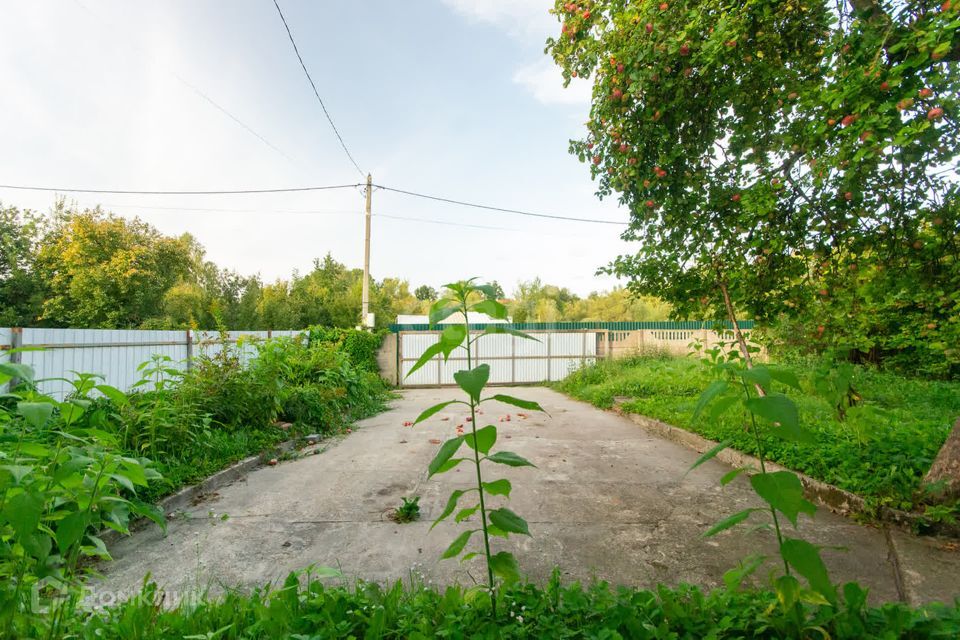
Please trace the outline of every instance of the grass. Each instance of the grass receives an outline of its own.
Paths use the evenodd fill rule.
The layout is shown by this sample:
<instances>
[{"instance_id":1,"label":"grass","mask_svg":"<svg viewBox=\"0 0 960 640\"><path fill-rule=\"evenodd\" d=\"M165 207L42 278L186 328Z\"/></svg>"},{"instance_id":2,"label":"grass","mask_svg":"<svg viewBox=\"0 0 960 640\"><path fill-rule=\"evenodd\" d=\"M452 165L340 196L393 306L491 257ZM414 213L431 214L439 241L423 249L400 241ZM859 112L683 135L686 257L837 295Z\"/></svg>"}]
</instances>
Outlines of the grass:
<instances>
[{"instance_id":1,"label":"grass","mask_svg":"<svg viewBox=\"0 0 960 640\"><path fill-rule=\"evenodd\" d=\"M960 414L960 383L912 379L867 368L856 368L852 385L863 397L863 402L850 409L845 421L839 421L827 402L813 393L813 366L794 367L804 389L803 393L790 392L799 409L802 425L814 432L816 444L800 444L767 438L765 449L769 458L783 465L865 497L873 507L883 505L909 510L919 505L916 495L923 477ZM746 415L731 410L715 420L702 415L694 422L693 413L700 394L714 378L712 370L694 358L640 357L606 362L577 371L555 386L561 391L602 408L612 408L616 397L627 397L621 406L625 412L642 414L697 433L713 440L732 439L734 447L747 453L756 454L754 440L745 429Z\"/></svg>"},{"instance_id":2,"label":"grass","mask_svg":"<svg viewBox=\"0 0 960 640\"><path fill-rule=\"evenodd\" d=\"M139 596L109 609L70 618L63 636L102 639L144 640L164 638L493 638L802 638L956 638L960 632L960 603L913 608L897 602L877 608L865 606L866 592L852 585L844 589L845 603L840 606L795 603L782 607L774 594L764 591L726 589L705 593L690 585L652 590L611 587L605 583L562 585L557 571L545 587L519 583L504 588L497 596L502 605L496 618L490 617L489 596L481 590L456 587L438 589L416 582L408 587L398 582L390 588L362 582L354 587L328 586L293 573L280 589L263 588L250 593L231 591L219 599L202 599L174 608L162 606L163 594L151 584Z\"/></svg>"}]
</instances>

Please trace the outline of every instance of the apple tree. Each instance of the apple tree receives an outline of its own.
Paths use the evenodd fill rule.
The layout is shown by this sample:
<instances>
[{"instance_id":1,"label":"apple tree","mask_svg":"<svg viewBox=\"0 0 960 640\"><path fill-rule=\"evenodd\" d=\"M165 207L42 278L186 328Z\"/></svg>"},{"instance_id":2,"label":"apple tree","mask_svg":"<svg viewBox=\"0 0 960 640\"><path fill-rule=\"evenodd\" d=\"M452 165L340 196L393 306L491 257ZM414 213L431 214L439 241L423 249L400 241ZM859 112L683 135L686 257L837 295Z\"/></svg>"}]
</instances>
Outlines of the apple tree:
<instances>
[{"instance_id":1,"label":"apple tree","mask_svg":"<svg viewBox=\"0 0 960 640\"><path fill-rule=\"evenodd\" d=\"M632 211L632 224L623 236L640 244L637 254L618 257L609 269L629 279L632 290L666 298L683 317L712 309L729 318L736 309L764 322L786 315L805 318L836 314L841 322L848 313L823 304L839 298L831 283L847 291L847 310L857 290L849 281L905 261L945 293L925 301L923 314L954 318L960 301L943 283L958 274L958 198L955 165L958 151L957 100L960 14L951 3L820 0L675 1L582 0L555 4L562 31L546 45L568 82L575 77L593 79L592 107L584 138L571 141L571 151L590 166L600 197L615 196ZM960 364L960 352L946 358Z\"/></svg>"},{"instance_id":2,"label":"apple tree","mask_svg":"<svg viewBox=\"0 0 960 640\"><path fill-rule=\"evenodd\" d=\"M733 320L742 312L768 325L783 317L799 325L796 334L812 343L833 341L851 346L850 353L908 353L915 371L955 377L960 371L960 198L958 191L958 60L960 56L960 1L870 0L676 0L557 0L553 10L561 24L559 35L546 46L566 78L590 78L594 91L584 138L571 141L570 151L589 166L601 197L615 196L631 211L631 223L623 238L639 242L636 254L617 257L608 270L628 279L632 290L666 299L680 316L715 313Z\"/></svg>"}]
</instances>

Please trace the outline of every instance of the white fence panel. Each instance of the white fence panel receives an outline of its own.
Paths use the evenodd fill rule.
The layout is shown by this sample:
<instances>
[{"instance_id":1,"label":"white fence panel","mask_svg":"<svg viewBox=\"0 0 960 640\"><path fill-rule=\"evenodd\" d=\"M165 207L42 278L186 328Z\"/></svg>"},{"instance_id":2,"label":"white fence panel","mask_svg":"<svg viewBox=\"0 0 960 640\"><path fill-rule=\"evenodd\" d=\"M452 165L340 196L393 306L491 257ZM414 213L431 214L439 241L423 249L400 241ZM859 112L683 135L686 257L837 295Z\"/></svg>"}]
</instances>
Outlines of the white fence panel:
<instances>
[{"instance_id":1,"label":"white fence panel","mask_svg":"<svg viewBox=\"0 0 960 640\"><path fill-rule=\"evenodd\" d=\"M173 367L184 370L188 367L188 359L203 355L214 356L223 349L218 332L191 332L180 330L106 330L84 329L37 329L25 328L20 330L21 346L42 349L23 351L17 355L20 362L33 368L39 391L62 400L72 389L70 381L76 377L74 372L91 373L101 377L103 383L128 391L142 376L137 367L157 355L170 357ZM232 346L236 343L243 364L248 364L256 355L256 344L270 337L297 336L301 331L230 331L228 339ZM13 329L0 328L0 356L5 360L11 357L6 352L13 343Z\"/></svg>"},{"instance_id":2,"label":"white fence panel","mask_svg":"<svg viewBox=\"0 0 960 640\"><path fill-rule=\"evenodd\" d=\"M177 368L186 369L187 347L187 333L183 331L58 329L37 329L23 328L22 333L22 347L41 347L41 351L25 351L20 354L21 363L33 367L40 391L61 399L72 389L69 381L75 377L74 372L91 373L101 376L104 382L121 389L128 389L142 377L136 368L155 354L169 356Z\"/></svg>"},{"instance_id":3,"label":"white fence panel","mask_svg":"<svg viewBox=\"0 0 960 640\"><path fill-rule=\"evenodd\" d=\"M533 383L560 380L581 366L595 362L598 355L597 345L600 331L554 331L550 332L531 332L537 341L506 335L493 335L485 337L474 344L475 365L483 363L488 364L491 370L489 382L493 384ZM439 333L434 331L400 332L400 353L399 357L401 386L433 386L454 385L453 373L467 367L464 351L457 349L445 363L440 355L407 378L412 367L426 349L437 341ZM472 332L470 337L475 337L482 332Z\"/></svg>"}]
</instances>

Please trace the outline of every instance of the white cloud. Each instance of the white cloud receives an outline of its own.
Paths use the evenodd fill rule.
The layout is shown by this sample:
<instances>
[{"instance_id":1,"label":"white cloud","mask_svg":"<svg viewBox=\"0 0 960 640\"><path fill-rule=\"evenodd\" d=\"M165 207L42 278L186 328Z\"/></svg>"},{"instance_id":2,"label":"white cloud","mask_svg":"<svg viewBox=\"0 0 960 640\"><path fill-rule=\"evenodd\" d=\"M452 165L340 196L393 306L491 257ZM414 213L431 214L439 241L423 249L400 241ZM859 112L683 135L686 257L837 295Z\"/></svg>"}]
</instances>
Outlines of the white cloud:
<instances>
[{"instance_id":1,"label":"white cloud","mask_svg":"<svg viewBox=\"0 0 960 640\"><path fill-rule=\"evenodd\" d=\"M559 69L550 58L545 56L533 63L523 66L516 71L513 77L514 82L525 87L539 101L544 104L555 104L584 105L589 104L591 96L591 85L588 80L574 79L568 87L563 87L563 79Z\"/></svg>"},{"instance_id":2,"label":"white cloud","mask_svg":"<svg viewBox=\"0 0 960 640\"><path fill-rule=\"evenodd\" d=\"M553 6L552 0L441 0L449 7L472 20L489 23L502 28L515 37L527 38L534 36L544 39L558 29L556 18L548 12Z\"/></svg>"}]
</instances>

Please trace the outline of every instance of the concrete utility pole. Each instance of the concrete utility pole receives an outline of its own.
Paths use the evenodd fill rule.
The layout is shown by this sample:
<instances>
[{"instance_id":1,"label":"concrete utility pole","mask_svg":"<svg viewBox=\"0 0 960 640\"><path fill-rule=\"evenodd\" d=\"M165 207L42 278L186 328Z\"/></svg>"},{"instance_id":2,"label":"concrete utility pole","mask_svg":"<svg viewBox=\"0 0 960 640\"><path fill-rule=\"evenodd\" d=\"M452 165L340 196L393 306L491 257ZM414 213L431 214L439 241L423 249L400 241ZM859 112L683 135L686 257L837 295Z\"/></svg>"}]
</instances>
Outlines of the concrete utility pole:
<instances>
[{"instance_id":1,"label":"concrete utility pole","mask_svg":"<svg viewBox=\"0 0 960 640\"><path fill-rule=\"evenodd\" d=\"M372 175L368 174L367 178L366 195L365 230L364 253L364 268L362 288L362 309L361 326L370 328L369 313L370 246L371 224L372 188Z\"/></svg>"}]
</instances>

